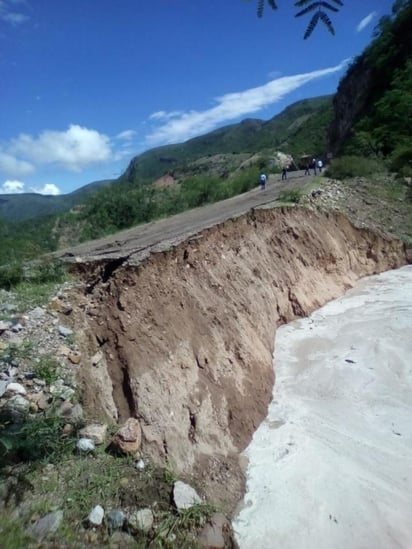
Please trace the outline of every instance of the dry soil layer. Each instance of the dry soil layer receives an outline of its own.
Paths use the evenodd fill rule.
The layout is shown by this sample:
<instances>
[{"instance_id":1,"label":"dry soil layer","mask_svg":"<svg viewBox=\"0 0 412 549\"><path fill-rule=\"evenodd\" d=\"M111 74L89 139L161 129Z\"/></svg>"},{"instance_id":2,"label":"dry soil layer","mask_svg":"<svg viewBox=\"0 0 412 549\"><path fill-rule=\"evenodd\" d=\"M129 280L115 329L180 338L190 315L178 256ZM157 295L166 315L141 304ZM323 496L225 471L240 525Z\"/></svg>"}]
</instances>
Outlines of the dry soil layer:
<instances>
[{"instance_id":1,"label":"dry soil layer","mask_svg":"<svg viewBox=\"0 0 412 549\"><path fill-rule=\"evenodd\" d=\"M205 493L215 500L226 501L231 508L243 493L243 476L238 465L238 455L247 445L266 413L274 381L272 362L274 334L277 327L297 317L306 316L326 302L339 296L361 277L401 266L406 263L404 246L399 242L388 240L367 230L355 229L343 215L326 215L306 209L292 207L253 211L205 230L196 236L160 253L154 253L135 266L119 261L79 263L78 268L86 279L86 293L81 298L85 310L84 343L93 352L101 350L105 359L82 371L85 403L92 414L123 420L132 415L140 420L144 435L144 450L157 459L168 460L179 473L194 474L203 484Z\"/></svg>"}]
</instances>

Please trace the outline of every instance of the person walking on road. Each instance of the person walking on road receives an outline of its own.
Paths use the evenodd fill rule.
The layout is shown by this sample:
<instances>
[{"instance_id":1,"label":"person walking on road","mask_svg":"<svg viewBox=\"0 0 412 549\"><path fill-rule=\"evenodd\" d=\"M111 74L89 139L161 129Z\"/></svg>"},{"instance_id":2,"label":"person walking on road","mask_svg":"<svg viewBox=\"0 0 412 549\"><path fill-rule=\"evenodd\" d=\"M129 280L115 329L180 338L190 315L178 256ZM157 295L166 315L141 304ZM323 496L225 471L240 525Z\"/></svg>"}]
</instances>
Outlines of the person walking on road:
<instances>
[{"instance_id":1,"label":"person walking on road","mask_svg":"<svg viewBox=\"0 0 412 549\"><path fill-rule=\"evenodd\" d=\"M265 190L266 186L267 177L265 173L261 173L260 178L260 184L261 190Z\"/></svg>"},{"instance_id":2,"label":"person walking on road","mask_svg":"<svg viewBox=\"0 0 412 549\"><path fill-rule=\"evenodd\" d=\"M287 166L283 166L282 169L282 180L286 180L287 178Z\"/></svg>"},{"instance_id":3,"label":"person walking on road","mask_svg":"<svg viewBox=\"0 0 412 549\"><path fill-rule=\"evenodd\" d=\"M304 175L310 175L310 166L309 161L305 166L305 170Z\"/></svg>"},{"instance_id":4,"label":"person walking on road","mask_svg":"<svg viewBox=\"0 0 412 549\"><path fill-rule=\"evenodd\" d=\"M316 175L317 173L317 162L315 158L314 157L312 161L313 175Z\"/></svg>"},{"instance_id":5,"label":"person walking on road","mask_svg":"<svg viewBox=\"0 0 412 549\"><path fill-rule=\"evenodd\" d=\"M320 174L322 172L323 164L322 160L320 158L317 163L317 166Z\"/></svg>"}]
</instances>

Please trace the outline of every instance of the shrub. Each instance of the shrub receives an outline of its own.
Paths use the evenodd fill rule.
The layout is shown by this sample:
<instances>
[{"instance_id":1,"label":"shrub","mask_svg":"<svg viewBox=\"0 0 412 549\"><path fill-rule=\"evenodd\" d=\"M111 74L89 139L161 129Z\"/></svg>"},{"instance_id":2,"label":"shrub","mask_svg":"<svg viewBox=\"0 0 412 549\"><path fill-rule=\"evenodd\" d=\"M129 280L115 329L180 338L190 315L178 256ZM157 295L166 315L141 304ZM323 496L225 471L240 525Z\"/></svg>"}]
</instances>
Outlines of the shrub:
<instances>
[{"instance_id":1,"label":"shrub","mask_svg":"<svg viewBox=\"0 0 412 549\"><path fill-rule=\"evenodd\" d=\"M383 162L376 159L353 156L342 156L342 157L334 159L325 171L325 175L329 177L342 180L342 179L354 177L367 177L385 170Z\"/></svg>"},{"instance_id":2,"label":"shrub","mask_svg":"<svg viewBox=\"0 0 412 549\"><path fill-rule=\"evenodd\" d=\"M390 160L390 167L393 171L398 172L403 176L408 177L412 176L412 145L408 144L404 144L395 149L395 150L392 154Z\"/></svg>"},{"instance_id":3,"label":"shrub","mask_svg":"<svg viewBox=\"0 0 412 549\"><path fill-rule=\"evenodd\" d=\"M279 193L279 199L281 202L292 203L296 204L299 203L302 197L302 191L297 189L292 190L284 191L283 191Z\"/></svg>"},{"instance_id":4,"label":"shrub","mask_svg":"<svg viewBox=\"0 0 412 549\"><path fill-rule=\"evenodd\" d=\"M37 378L45 381L49 385L56 381L58 377L59 362L52 356L48 355L43 355L33 369L33 371Z\"/></svg>"},{"instance_id":5,"label":"shrub","mask_svg":"<svg viewBox=\"0 0 412 549\"><path fill-rule=\"evenodd\" d=\"M23 267L21 263L12 263L0 267L0 287L6 290L10 290L22 281L24 277L24 272Z\"/></svg>"},{"instance_id":6,"label":"shrub","mask_svg":"<svg viewBox=\"0 0 412 549\"><path fill-rule=\"evenodd\" d=\"M54 462L60 459L66 454L74 449L74 439L66 438L62 437L62 430L66 422L63 418L56 416L36 416L32 418L28 416L22 424L9 424L7 418L3 418L0 424L0 438L2 450L0 453L0 465L6 465L17 461L28 462L33 462L39 460L50 462Z\"/></svg>"}]
</instances>

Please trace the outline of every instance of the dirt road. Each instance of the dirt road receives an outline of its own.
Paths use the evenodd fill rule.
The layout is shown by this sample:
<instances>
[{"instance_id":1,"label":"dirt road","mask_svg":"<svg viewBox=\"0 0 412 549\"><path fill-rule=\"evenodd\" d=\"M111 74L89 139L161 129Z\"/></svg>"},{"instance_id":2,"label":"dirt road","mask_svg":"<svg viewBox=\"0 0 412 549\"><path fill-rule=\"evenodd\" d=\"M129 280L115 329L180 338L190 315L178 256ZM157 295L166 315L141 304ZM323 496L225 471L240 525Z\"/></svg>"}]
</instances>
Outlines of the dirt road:
<instances>
[{"instance_id":1,"label":"dirt road","mask_svg":"<svg viewBox=\"0 0 412 549\"><path fill-rule=\"evenodd\" d=\"M313 176L304 176L304 171L298 171L288 174L287 181L281 181L281 175L270 175L266 190L263 191L258 187L248 192L226 200L184 212L163 220L155 221L126 230L104 238L84 243L75 247L58 251L56 256L67 261L87 262L118 259L127 260L131 264L137 264L152 252L164 250L198 234L203 230L218 224L228 219L238 217L253 208L265 206L276 201L282 191L300 188L309 182Z\"/></svg>"}]
</instances>

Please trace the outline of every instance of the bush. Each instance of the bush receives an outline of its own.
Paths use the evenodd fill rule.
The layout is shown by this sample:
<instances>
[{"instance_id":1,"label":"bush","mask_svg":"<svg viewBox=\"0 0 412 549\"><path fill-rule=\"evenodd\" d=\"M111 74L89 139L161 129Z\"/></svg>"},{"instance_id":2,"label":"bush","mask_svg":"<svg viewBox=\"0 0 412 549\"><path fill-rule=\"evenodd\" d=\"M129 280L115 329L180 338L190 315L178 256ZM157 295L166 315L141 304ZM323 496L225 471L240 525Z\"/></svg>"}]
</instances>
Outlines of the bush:
<instances>
[{"instance_id":1,"label":"bush","mask_svg":"<svg viewBox=\"0 0 412 549\"><path fill-rule=\"evenodd\" d=\"M0 288L2 288L9 291L18 284L23 281L24 276L24 272L23 267L21 263L12 263L0 267Z\"/></svg>"},{"instance_id":2,"label":"bush","mask_svg":"<svg viewBox=\"0 0 412 549\"><path fill-rule=\"evenodd\" d=\"M299 203L302 197L302 191L297 189L293 190L283 191L279 193L279 199L281 202L292 203L296 204Z\"/></svg>"},{"instance_id":3,"label":"bush","mask_svg":"<svg viewBox=\"0 0 412 549\"><path fill-rule=\"evenodd\" d=\"M410 177L412 174L412 145L408 144L404 144L395 149L395 150L392 154L390 160L390 168L394 171L400 173L401 176Z\"/></svg>"},{"instance_id":4,"label":"bush","mask_svg":"<svg viewBox=\"0 0 412 549\"><path fill-rule=\"evenodd\" d=\"M66 438L62 437L62 431L66 422L63 418L56 416L37 416L32 418L28 417L22 424L10 424L7 418L1 418L0 427L0 466L4 466L10 463L14 463L18 461L29 462L40 460L48 462L56 462L69 452L73 451L74 447L74 439Z\"/></svg>"},{"instance_id":5,"label":"bush","mask_svg":"<svg viewBox=\"0 0 412 549\"><path fill-rule=\"evenodd\" d=\"M26 280L35 284L60 283L64 281L67 277L67 273L62 263L50 260L42 260L42 261L34 263L27 267L25 274Z\"/></svg>"},{"instance_id":6,"label":"bush","mask_svg":"<svg viewBox=\"0 0 412 549\"><path fill-rule=\"evenodd\" d=\"M357 177L367 177L377 173L385 171L383 162L376 159L353 156L342 156L342 157L334 159L325 171L325 175L332 178L341 180L346 178Z\"/></svg>"}]
</instances>

